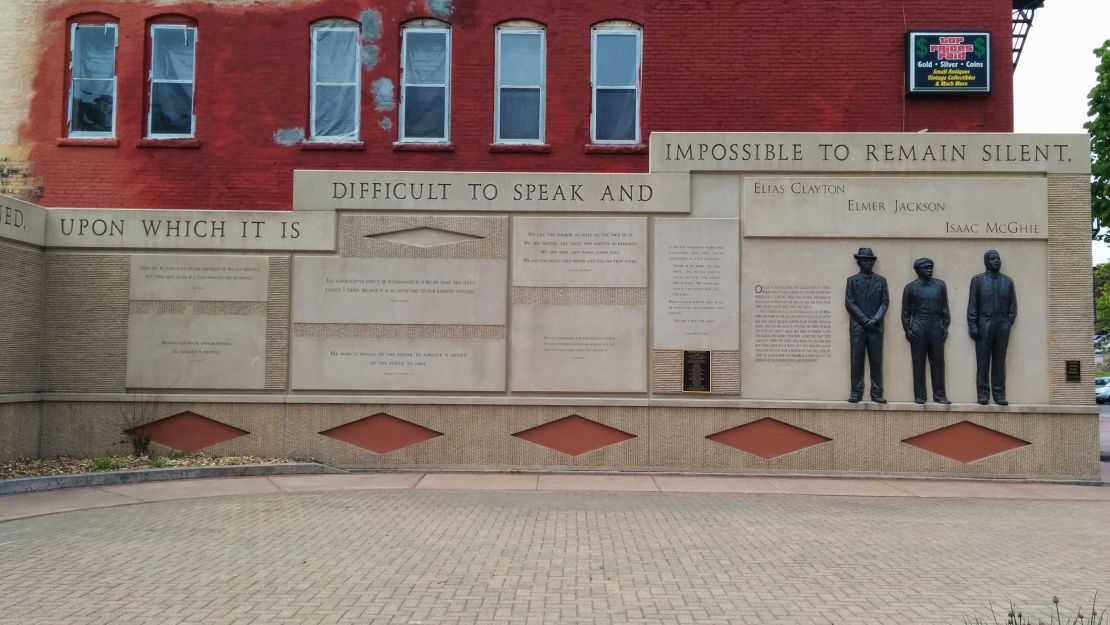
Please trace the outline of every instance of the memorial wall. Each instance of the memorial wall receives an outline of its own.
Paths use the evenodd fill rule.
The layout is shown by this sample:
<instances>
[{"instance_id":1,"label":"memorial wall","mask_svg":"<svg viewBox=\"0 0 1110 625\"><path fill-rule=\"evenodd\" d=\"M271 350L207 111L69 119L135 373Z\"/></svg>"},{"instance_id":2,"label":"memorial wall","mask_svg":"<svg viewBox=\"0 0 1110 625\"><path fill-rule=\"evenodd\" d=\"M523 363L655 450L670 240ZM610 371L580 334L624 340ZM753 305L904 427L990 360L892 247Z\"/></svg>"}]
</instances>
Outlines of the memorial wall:
<instances>
[{"instance_id":1,"label":"memorial wall","mask_svg":"<svg viewBox=\"0 0 1110 625\"><path fill-rule=\"evenodd\" d=\"M1087 138L1061 135L654 133L648 174L297 171L292 212L47 209L3 197L0 256L6 295L1 303L0 456L105 453L118 444L122 418L142 406L155 444L179 449L183 430L205 450L313 458L347 467L477 467L996 476L1097 479L1097 413L1093 407Z\"/></svg>"}]
</instances>

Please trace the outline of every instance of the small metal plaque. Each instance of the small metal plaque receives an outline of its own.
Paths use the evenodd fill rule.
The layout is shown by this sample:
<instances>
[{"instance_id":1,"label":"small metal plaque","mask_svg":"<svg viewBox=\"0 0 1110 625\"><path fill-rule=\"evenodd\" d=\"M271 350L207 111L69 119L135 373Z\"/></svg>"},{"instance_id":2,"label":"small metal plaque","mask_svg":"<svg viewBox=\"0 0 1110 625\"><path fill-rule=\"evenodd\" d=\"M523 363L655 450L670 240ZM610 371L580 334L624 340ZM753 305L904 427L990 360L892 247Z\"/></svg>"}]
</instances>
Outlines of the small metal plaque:
<instances>
[{"instance_id":1,"label":"small metal plaque","mask_svg":"<svg viewBox=\"0 0 1110 625\"><path fill-rule=\"evenodd\" d=\"M711 351L683 351L683 392L710 392L711 386Z\"/></svg>"},{"instance_id":2,"label":"small metal plaque","mask_svg":"<svg viewBox=\"0 0 1110 625\"><path fill-rule=\"evenodd\" d=\"M1066 382L1081 382L1080 361L1078 360L1069 360L1065 362L1066 378Z\"/></svg>"}]
</instances>

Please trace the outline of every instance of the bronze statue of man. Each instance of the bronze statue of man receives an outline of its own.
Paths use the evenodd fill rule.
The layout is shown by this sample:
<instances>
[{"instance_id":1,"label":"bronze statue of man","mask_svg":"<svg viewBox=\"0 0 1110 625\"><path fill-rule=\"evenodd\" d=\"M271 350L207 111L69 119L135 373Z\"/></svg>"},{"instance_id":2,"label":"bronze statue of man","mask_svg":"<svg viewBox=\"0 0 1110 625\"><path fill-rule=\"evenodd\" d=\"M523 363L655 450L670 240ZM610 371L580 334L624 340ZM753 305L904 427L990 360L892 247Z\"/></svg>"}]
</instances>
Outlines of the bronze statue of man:
<instances>
[{"instance_id":1,"label":"bronze statue of man","mask_svg":"<svg viewBox=\"0 0 1110 625\"><path fill-rule=\"evenodd\" d=\"M850 317L849 326L851 387L848 401L854 403L861 401L864 387L863 373L865 356L869 362L871 400L877 403L885 403L882 376L883 322L890 304L886 279L872 271L877 259L871 248L861 247L854 256L860 271L848 278L845 291L845 305Z\"/></svg>"},{"instance_id":2,"label":"bronze statue of man","mask_svg":"<svg viewBox=\"0 0 1110 625\"><path fill-rule=\"evenodd\" d=\"M1012 279L1000 272L1001 262L999 253L995 250L988 250L984 255L985 272L973 277L970 284L967 314L969 334L976 343L976 383L978 403L984 405L988 403L992 392L995 403L1004 406L1008 404L1005 395L1005 360L1011 328L1017 313L1016 293Z\"/></svg>"},{"instance_id":3,"label":"bronze statue of man","mask_svg":"<svg viewBox=\"0 0 1110 625\"><path fill-rule=\"evenodd\" d=\"M947 405L951 403L946 396L944 374L944 344L947 338L950 316L946 286L944 282L932 277L934 264L930 258L920 258L914 261L913 266L918 278L904 287L902 302L901 319L906 338L910 341L915 403L924 404L926 400L925 363L928 359L934 402Z\"/></svg>"}]
</instances>

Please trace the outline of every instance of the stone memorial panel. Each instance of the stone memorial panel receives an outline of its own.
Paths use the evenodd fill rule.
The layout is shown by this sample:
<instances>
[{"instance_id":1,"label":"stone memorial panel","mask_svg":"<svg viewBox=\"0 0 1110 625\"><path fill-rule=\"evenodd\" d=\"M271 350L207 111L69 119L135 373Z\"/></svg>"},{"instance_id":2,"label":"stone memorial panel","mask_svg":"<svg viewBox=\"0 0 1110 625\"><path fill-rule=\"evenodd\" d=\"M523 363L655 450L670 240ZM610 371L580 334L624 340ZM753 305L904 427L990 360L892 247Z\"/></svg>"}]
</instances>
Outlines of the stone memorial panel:
<instances>
[{"instance_id":1,"label":"stone memorial panel","mask_svg":"<svg viewBox=\"0 0 1110 625\"><path fill-rule=\"evenodd\" d=\"M590 392L646 392L646 309L642 306L564 305L534 305L518 304L513 306L511 388L515 391Z\"/></svg>"},{"instance_id":2,"label":"stone memorial panel","mask_svg":"<svg viewBox=\"0 0 1110 625\"><path fill-rule=\"evenodd\" d=\"M131 388L202 389L262 389L265 385L265 357L266 321L264 316L147 314L133 314L129 317L126 384Z\"/></svg>"},{"instance_id":3,"label":"stone memorial panel","mask_svg":"<svg viewBox=\"0 0 1110 625\"><path fill-rule=\"evenodd\" d=\"M654 231L653 320L653 342L655 349L700 349L737 350L739 341L738 314L739 288L739 219L656 219Z\"/></svg>"},{"instance_id":4,"label":"stone memorial panel","mask_svg":"<svg viewBox=\"0 0 1110 625\"><path fill-rule=\"evenodd\" d=\"M727 171L892 172L1025 173L1075 174L1090 175L1090 141L1086 135L980 133L713 133L652 132L650 139L650 168L652 172Z\"/></svg>"},{"instance_id":5,"label":"stone memorial panel","mask_svg":"<svg viewBox=\"0 0 1110 625\"><path fill-rule=\"evenodd\" d=\"M268 296L269 258L262 256L189 255L151 255L131 255L130 296L131 300L243 301L266 301Z\"/></svg>"},{"instance_id":6,"label":"stone memorial panel","mask_svg":"<svg viewBox=\"0 0 1110 625\"><path fill-rule=\"evenodd\" d=\"M555 287L645 287L647 282L647 218L596 218L514 217L512 249L514 286Z\"/></svg>"},{"instance_id":7,"label":"stone memorial panel","mask_svg":"<svg viewBox=\"0 0 1110 625\"><path fill-rule=\"evenodd\" d=\"M420 210L443 211L659 213L688 213L690 209L690 177L684 174L535 173L336 171L303 170L294 172L294 210Z\"/></svg>"},{"instance_id":8,"label":"stone memorial panel","mask_svg":"<svg viewBox=\"0 0 1110 625\"><path fill-rule=\"evenodd\" d=\"M1017 284L1018 315L1010 339L1006 361L1007 397L1011 404L1040 404L1049 402L1047 246L1043 240L920 240L818 239L792 240L751 238L744 240L741 284L741 396L747 399L812 400L846 401L850 395L849 318L845 303L846 280L859 271L853 256L862 247L871 247L878 259L873 270L889 283L889 308L883 320L882 365L886 400L894 402L913 402L910 347L900 321L903 287L917 278L912 266L914 260L924 256L935 260L934 277L946 282L951 322L945 347L947 397L956 403L976 402L976 342L970 338L967 323L970 278L984 271L983 252L997 248L1003 260L1002 271Z\"/></svg>"},{"instance_id":9,"label":"stone memorial panel","mask_svg":"<svg viewBox=\"0 0 1110 625\"><path fill-rule=\"evenodd\" d=\"M505 342L500 340L319 338L313 337L294 337L292 347L291 388L302 390L391 391L505 391Z\"/></svg>"},{"instance_id":10,"label":"stone memorial panel","mask_svg":"<svg viewBox=\"0 0 1110 625\"><path fill-rule=\"evenodd\" d=\"M874 177L744 176L742 188L745 237L774 237L973 238L1047 239L1047 180L1041 177Z\"/></svg>"},{"instance_id":11,"label":"stone memorial panel","mask_svg":"<svg viewBox=\"0 0 1110 625\"><path fill-rule=\"evenodd\" d=\"M48 209L46 220L46 244L50 247L129 249L169 249L273 251L334 251L336 247L336 217L334 213L302 213L283 211L204 211L125 209Z\"/></svg>"},{"instance_id":12,"label":"stone memorial panel","mask_svg":"<svg viewBox=\"0 0 1110 625\"><path fill-rule=\"evenodd\" d=\"M347 258L303 256L294 259L293 320L297 323L461 324L466 325L504 325L506 305L506 269L505 260Z\"/></svg>"},{"instance_id":13,"label":"stone memorial panel","mask_svg":"<svg viewBox=\"0 0 1110 625\"><path fill-rule=\"evenodd\" d=\"M4 195L0 195L0 239L7 239L42 247L45 243L45 229L46 209L40 206L26 202Z\"/></svg>"}]
</instances>

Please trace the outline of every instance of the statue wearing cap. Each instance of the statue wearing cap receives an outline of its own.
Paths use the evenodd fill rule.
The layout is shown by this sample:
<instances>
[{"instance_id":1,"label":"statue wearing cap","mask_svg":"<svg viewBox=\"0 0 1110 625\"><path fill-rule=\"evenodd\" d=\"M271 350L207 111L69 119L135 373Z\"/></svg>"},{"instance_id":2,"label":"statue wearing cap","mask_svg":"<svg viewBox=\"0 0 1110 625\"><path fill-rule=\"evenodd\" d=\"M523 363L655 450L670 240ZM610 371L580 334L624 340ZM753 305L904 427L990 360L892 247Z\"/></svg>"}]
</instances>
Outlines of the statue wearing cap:
<instances>
[{"instance_id":1,"label":"statue wearing cap","mask_svg":"<svg viewBox=\"0 0 1110 625\"><path fill-rule=\"evenodd\" d=\"M945 379L944 345L948 335L948 328L951 322L946 285L943 281L933 278L934 262L928 258L920 258L914 261L913 266L918 278L906 285L903 292L901 318L906 338L910 342L915 403L924 404L926 400L925 365L928 359L934 401L940 404L951 404L946 396Z\"/></svg>"},{"instance_id":2,"label":"statue wearing cap","mask_svg":"<svg viewBox=\"0 0 1110 625\"><path fill-rule=\"evenodd\" d=\"M886 279L872 271L877 258L870 247L861 247L854 256L860 272L848 278L845 291L845 305L850 317L849 327L851 388L848 401L855 403L862 399L864 387L864 366L866 357L869 367L871 384L870 397L875 403L885 403L882 376L883 321L889 306L889 295Z\"/></svg>"}]
</instances>

